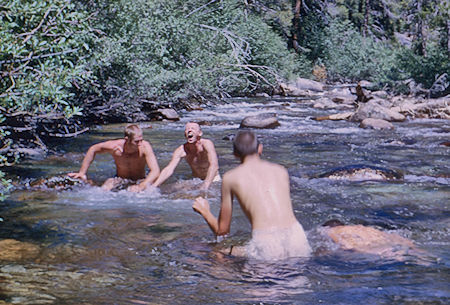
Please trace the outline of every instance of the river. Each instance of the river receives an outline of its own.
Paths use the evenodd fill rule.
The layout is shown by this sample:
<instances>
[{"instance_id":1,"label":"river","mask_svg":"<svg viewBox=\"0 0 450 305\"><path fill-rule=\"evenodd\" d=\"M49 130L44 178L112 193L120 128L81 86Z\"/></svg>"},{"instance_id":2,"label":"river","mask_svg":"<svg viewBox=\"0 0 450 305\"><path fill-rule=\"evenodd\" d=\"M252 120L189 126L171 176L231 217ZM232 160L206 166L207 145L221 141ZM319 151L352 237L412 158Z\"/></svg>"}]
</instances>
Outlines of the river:
<instances>
[{"instance_id":1,"label":"river","mask_svg":"<svg viewBox=\"0 0 450 305\"><path fill-rule=\"evenodd\" d=\"M449 140L450 121L417 119L395 124L395 130L379 131L358 128L357 123L342 121L314 121L313 117L326 115L332 112L313 108L311 102L285 98L277 99L232 99L220 105L183 113L180 122L150 122L152 128L144 129L144 138L151 142L161 169L170 161L172 151L184 142L183 134L184 124L190 120L211 122L211 126L203 126L204 137L214 140L218 154L221 174L239 164L232 155L229 135L235 134L244 116L262 113L276 113L281 125L274 130L255 130L264 146L263 158L284 165L290 173L291 192L295 214L305 229L312 247L317 253L310 258L294 258L283 261L258 261L220 255L218 248L236 243L243 243L250 238L250 226L236 201L234 205L230 238L218 244L202 217L192 210L192 201L199 193L195 188L200 181L192 180L188 166L182 161L171 178L160 188L137 194L124 191L106 192L95 186L84 186L62 191L28 188L25 183L41 177L51 177L78 170L84 154L90 145L103 140L122 137L123 125L98 126L88 133L56 146L56 153L43 160L26 161L12 169L21 183L6 201L0 203L0 239L9 238L38 245L39 253L31 257L0 262L0 304L300 304L449 304L450 257L449 244L450 165L449 148L439 144ZM321 224L333 217L350 224L364 224L409 238L428 253L426 264L410 258L400 261L338 250L320 254L318 250L324 246L334 248L321 235ZM352 181L317 178L320 174L337 167L357 164L378 166L402 172L405 178L398 181ZM99 184L115 172L111 156L99 155L89 169L88 176ZM214 183L208 193L213 213L217 216L220 202L220 184Z\"/></svg>"}]
</instances>

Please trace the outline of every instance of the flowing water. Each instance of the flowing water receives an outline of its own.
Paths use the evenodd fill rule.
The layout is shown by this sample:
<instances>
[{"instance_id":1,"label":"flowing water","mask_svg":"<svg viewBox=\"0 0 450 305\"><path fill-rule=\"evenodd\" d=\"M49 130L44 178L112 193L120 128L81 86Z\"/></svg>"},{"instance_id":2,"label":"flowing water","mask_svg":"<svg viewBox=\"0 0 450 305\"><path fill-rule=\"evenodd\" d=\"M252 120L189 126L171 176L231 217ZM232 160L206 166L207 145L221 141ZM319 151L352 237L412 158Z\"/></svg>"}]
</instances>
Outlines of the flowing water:
<instances>
[{"instance_id":1,"label":"flowing water","mask_svg":"<svg viewBox=\"0 0 450 305\"><path fill-rule=\"evenodd\" d=\"M77 186L69 190L30 189L26 183L41 177L51 177L78 170L85 152L90 145L103 140L122 137L123 125L101 126L84 135L59 145L56 153L44 160L26 162L15 167L13 171L21 182L5 202L0 203L0 239L12 239L38 246L39 252L11 259L0 261L0 304L319 304L449 304L449 239L450 167L449 148L439 144L449 140L450 122L443 120L411 120L395 124L395 131L378 131L361 129L354 123L343 121L315 121L310 118L333 112L311 108L311 102L291 99L235 99L219 106L183 113L180 122L151 122L152 128L144 130L144 137L151 142L162 169L169 161L173 150L184 142L183 136L184 124L190 120L212 122L211 126L203 126L204 137L214 140L219 157L221 174L239 164L232 155L229 136L236 132L243 117L260 113L276 113L282 126L272 130L256 130L264 146L263 157L286 166L290 174L291 192L295 213L305 230L316 254L310 258L294 258L283 261L259 261L220 255L219 249L231 244L242 244L250 238L250 225L235 201L230 237L218 244L202 217L191 210L192 199L200 194L196 189L200 182L192 179L187 164L182 161L171 178L160 188L137 194L124 191L106 192L95 186ZM330 218L337 218L349 224L363 224L407 237L427 252L425 260L409 257L400 261L339 250L321 236L321 224ZM402 172L405 178L398 181L350 181L316 177L332 168L355 164L378 166ZM115 173L112 157L99 154L89 169L89 177L99 184ZM220 202L220 185L215 182L207 194L213 213L217 216ZM334 251L320 252L324 246Z\"/></svg>"}]
</instances>

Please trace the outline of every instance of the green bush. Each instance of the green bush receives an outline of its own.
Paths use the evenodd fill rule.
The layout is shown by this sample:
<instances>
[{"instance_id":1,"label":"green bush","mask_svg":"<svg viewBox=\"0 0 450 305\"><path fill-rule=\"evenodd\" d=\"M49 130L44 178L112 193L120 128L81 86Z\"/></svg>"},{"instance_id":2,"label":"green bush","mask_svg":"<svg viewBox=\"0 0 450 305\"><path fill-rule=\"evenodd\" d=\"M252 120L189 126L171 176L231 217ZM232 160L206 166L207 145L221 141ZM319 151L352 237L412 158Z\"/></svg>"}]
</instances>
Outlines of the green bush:
<instances>
[{"instance_id":1,"label":"green bush","mask_svg":"<svg viewBox=\"0 0 450 305\"><path fill-rule=\"evenodd\" d=\"M89 42L92 38L92 32L89 26L88 15L82 11L78 11L71 1L58 0L46 1L13 0L0 7L0 61L2 77L0 79L0 105L10 110L16 110L46 113L56 111L65 112L67 116L73 115L79 112L74 95L74 91L82 86L91 76L90 71L86 70L85 58L89 50Z\"/></svg>"},{"instance_id":2,"label":"green bush","mask_svg":"<svg viewBox=\"0 0 450 305\"><path fill-rule=\"evenodd\" d=\"M109 17L99 19L99 26L106 34L100 42L98 52L92 65L105 88L113 88L117 86L140 97L175 100L195 96L217 96L240 95L260 90L266 90L275 84L275 79L287 77L294 72L294 54L288 51L285 42L258 16L246 13L244 6L231 0L213 2L209 1L154 1L137 0L131 1L104 2L101 6L102 14ZM107 29L101 21L110 19L115 20Z\"/></svg>"},{"instance_id":3,"label":"green bush","mask_svg":"<svg viewBox=\"0 0 450 305\"><path fill-rule=\"evenodd\" d=\"M433 85L435 78L445 73L450 74L450 59L445 49L434 43L428 43L425 56L421 56L414 54L412 50L406 49L397 55L398 68L406 73L418 83L423 84L424 88L428 89Z\"/></svg>"},{"instance_id":4,"label":"green bush","mask_svg":"<svg viewBox=\"0 0 450 305\"><path fill-rule=\"evenodd\" d=\"M347 81L357 81L362 79L380 82L387 82L395 69L396 52L391 47L384 43L379 41L375 41L369 38L364 38L352 25L349 21L336 21L331 23L325 31L325 38L323 42L324 57L322 60L326 67L330 77L334 80Z\"/></svg>"}]
</instances>

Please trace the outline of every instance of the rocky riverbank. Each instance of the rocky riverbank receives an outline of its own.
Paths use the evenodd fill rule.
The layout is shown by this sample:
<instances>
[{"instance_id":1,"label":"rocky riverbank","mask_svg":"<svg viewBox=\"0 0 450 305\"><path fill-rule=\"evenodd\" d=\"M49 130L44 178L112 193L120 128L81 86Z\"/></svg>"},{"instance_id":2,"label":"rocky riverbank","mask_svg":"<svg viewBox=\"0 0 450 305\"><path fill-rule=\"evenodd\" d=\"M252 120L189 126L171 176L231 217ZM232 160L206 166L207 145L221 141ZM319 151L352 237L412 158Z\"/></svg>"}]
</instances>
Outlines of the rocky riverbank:
<instances>
[{"instance_id":1,"label":"rocky riverbank","mask_svg":"<svg viewBox=\"0 0 450 305\"><path fill-rule=\"evenodd\" d=\"M60 113L44 114L34 114L27 112L12 112L5 109L0 109L0 114L4 119L0 125L8 134L1 144L0 154L6 157L3 165L10 165L20 158L43 159L51 150L53 142L77 136L88 131L90 126L101 124L148 121L159 120L168 120L175 121L180 119L178 111L182 109L193 110L198 110L212 102L201 100L180 101L176 103L167 103L141 99L124 102L112 97L108 102L100 99L93 99L85 103L82 116L73 116L69 118ZM302 97L315 108L330 110L330 115L313 118L318 121L327 120L348 120L356 123L363 128L381 129L394 129L392 122L401 122L411 118L450 119L450 96L438 98L429 98L423 95L419 96L396 96L386 91L379 91L371 90L372 86L369 82L362 81L357 84L337 84L329 85L307 79L299 78L291 83L281 83L271 96L267 94L258 95L265 98L278 97ZM243 126L253 128L276 128L278 124L276 116L268 118L243 118Z\"/></svg>"}]
</instances>

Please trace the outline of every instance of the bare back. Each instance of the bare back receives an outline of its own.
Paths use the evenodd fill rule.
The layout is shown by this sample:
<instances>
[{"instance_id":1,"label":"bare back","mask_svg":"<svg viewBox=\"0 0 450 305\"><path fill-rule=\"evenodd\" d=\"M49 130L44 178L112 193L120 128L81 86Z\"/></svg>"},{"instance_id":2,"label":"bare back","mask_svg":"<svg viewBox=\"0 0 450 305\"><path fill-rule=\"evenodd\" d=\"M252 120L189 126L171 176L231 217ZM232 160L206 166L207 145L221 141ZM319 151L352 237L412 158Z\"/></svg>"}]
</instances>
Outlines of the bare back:
<instances>
[{"instance_id":1,"label":"bare back","mask_svg":"<svg viewBox=\"0 0 450 305\"><path fill-rule=\"evenodd\" d=\"M252 225L252 230L274 228L285 228L290 227L297 221L293 212L290 196L290 190L288 173L285 168L279 165L262 160L257 158L246 161L236 168L226 173L223 180L223 188L229 188L232 194L237 197L242 208Z\"/></svg>"}]
</instances>

